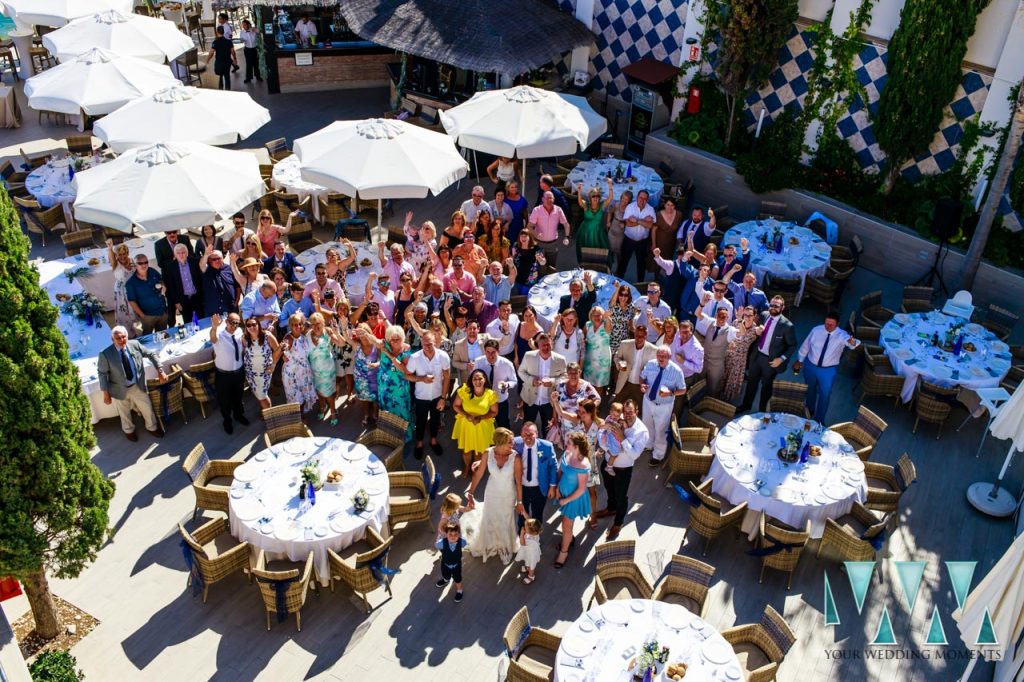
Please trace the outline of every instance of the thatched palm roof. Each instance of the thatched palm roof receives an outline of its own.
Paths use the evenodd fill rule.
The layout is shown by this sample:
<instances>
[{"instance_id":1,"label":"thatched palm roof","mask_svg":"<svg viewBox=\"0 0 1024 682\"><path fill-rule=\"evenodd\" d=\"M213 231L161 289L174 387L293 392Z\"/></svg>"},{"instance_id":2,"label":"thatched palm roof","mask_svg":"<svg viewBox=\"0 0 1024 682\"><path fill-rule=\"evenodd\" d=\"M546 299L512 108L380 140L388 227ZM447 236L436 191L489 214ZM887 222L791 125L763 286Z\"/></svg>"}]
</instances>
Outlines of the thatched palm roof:
<instances>
[{"instance_id":1,"label":"thatched palm roof","mask_svg":"<svg viewBox=\"0 0 1024 682\"><path fill-rule=\"evenodd\" d=\"M351 30L363 38L384 46L453 66L484 72L497 72L515 76L548 63L563 53L593 43L594 37L589 28L569 14L561 12L539 0L347 0L339 6Z\"/></svg>"}]
</instances>

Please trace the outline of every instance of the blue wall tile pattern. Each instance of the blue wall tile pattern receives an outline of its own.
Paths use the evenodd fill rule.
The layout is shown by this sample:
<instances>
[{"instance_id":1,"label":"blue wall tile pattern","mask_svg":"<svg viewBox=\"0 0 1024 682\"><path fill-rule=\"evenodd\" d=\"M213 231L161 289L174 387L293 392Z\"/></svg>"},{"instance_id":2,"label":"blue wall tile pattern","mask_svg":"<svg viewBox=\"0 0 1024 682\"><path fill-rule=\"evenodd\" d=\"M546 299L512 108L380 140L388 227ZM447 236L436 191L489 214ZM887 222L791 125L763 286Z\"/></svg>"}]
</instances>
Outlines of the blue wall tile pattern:
<instances>
[{"instance_id":1,"label":"blue wall tile pattern","mask_svg":"<svg viewBox=\"0 0 1024 682\"><path fill-rule=\"evenodd\" d=\"M743 122L750 130L754 129L761 110L766 110L766 122L770 123L779 113L788 108L797 112L801 111L807 94L809 73L816 55L812 52L814 33L805 27L794 25L785 43L778 51L776 68L769 74L768 81L758 90L749 94L745 101L746 107L743 114Z\"/></svg>"}]
</instances>

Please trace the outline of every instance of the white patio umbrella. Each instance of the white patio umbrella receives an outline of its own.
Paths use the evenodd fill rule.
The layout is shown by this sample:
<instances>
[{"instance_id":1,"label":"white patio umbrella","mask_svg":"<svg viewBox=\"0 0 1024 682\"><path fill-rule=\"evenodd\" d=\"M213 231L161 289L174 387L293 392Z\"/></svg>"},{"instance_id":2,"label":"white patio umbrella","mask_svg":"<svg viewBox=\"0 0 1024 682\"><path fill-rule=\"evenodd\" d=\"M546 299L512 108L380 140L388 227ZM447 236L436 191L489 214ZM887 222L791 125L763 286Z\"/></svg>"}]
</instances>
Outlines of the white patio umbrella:
<instances>
[{"instance_id":1,"label":"white patio umbrella","mask_svg":"<svg viewBox=\"0 0 1024 682\"><path fill-rule=\"evenodd\" d=\"M354 197L378 200L378 226L381 222L382 199L425 198L429 191L436 195L466 175L469 168L450 137L399 120L369 119L360 121L337 121L308 136L295 140L293 150L301 162L301 178Z\"/></svg>"},{"instance_id":2,"label":"white patio umbrella","mask_svg":"<svg viewBox=\"0 0 1024 682\"><path fill-rule=\"evenodd\" d=\"M8 16L15 20L18 25L22 27L37 25L53 27L61 27L78 18L110 10L117 10L124 13L130 13L133 8L133 0L0 0Z\"/></svg>"},{"instance_id":3,"label":"white patio umbrella","mask_svg":"<svg viewBox=\"0 0 1024 682\"><path fill-rule=\"evenodd\" d=\"M112 161L76 174L73 184L77 192L74 208L76 219L128 232L133 224L148 232L168 231L210 223L226 218L258 199L265 193L265 186L260 174L257 156L243 151L232 151L197 143L172 143L153 145L131 150Z\"/></svg>"},{"instance_id":4,"label":"white patio umbrella","mask_svg":"<svg viewBox=\"0 0 1024 682\"><path fill-rule=\"evenodd\" d=\"M1020 535L1011 545L1007 551L975 589L969 593L962 607L953 614L965 645L987 656L997 652L1001 654L1001 659L996 668L993 682L1011 682L1018 679L1024 664L1024 644L1018 646L1024 627L1024 535ZM997 645L975 645L987 610L989 614ZM972 658L960 681L966 682L974 668L978 658Z\"/></svg>"},{"instance_id":5,"label":"white patio umbrella","mask_svg":"<svg viewBox=\"0 0 1024 682\"><path fill-rule=\"evenodd\" d=\"M172 21L111 10L78 19L55 31L45 34L42 40L45 47L62 62L67 61L92 48L103 48L119 55L136 57L162 64L177 57L195 46L192 39L180 31Z\"/></svg>"},{"instance_id":6,"label":"white patio umbrella","mask_svg":"<svg viewBox=\"0 0 1024 682\"><path fill-rule=\"evenodd\" d=\"M1000 406L989 427L989 431L994 438L1011 441L1009 450L995 484L975 483L968 487L967 496L972 505L981 511L993 516L1004 517L1012 515L1018 504L1013 495L1001 488L1001 483L1017 451L1024 451L1024 384L1018 386L1009 400Z\"/></svg>"},{"instance_id":7,"label":"white patio umbrella","mask_svg":"<svg viewBox=\"0 0 1024 682\"><path fill-rule=\"evenodd\" d=\"M83 113L94 116L110 113L130 101L168 87L177 81L168 67L135 57L121 56L100 48L94 48L73 59L36 75L26 81L24 90L32 109L72 114Z\"/></svg>"},{"instance_id":8,"label":"white patio umbrella","mask_svg":"<svg viewBox=\"0 0 1024 682\"><path fill-rule=\"evenodd\" d=\"M270 111L254 101L248 93L240 91L228 91L194 88L175 83L169 87L132 101L96 122L92 133L108 144L115 152L120 153L130 148L165 142L199 142L211 145L228 145L245 138L270 121Z\"/></svg>"},{"instance_id":9,"label":"white patio umbrella","mask_svg":"<svg viewBox=\"0 0 1024 682\"><path fill-rule=\"evenodd\" d=\"M570 155L589 146L607 130L607 123L603 117L592 109L584 98L556 93L524 85L507 89L479 92L466 102L439 114L446 132L462 147L510 158L515 155L522 159L525 178L525 160L529 158Z\"/></svg>"}]
</instances>

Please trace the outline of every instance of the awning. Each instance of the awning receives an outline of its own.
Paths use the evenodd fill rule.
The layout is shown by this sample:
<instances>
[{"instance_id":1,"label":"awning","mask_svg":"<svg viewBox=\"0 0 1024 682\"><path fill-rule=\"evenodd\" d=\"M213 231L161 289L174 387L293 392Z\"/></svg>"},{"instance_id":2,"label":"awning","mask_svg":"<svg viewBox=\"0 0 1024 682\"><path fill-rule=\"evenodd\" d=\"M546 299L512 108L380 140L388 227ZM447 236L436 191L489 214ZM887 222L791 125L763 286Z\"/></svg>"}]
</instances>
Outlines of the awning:
<instances>
[{"instance_id":1,"label":"awning","mask_svg":"<svg viewBox=\"0 0 1024 682\"><path fill-rule=\"evenodd\" d=\"M570 14L561 12L540 0L355 0L346 0L339 7L351 30L364 39L400 51L460 68L489 73L494 72L515 76L547 64L566 52L594 43L594 36L590 29Z\"/></svg>"}]
</instances>

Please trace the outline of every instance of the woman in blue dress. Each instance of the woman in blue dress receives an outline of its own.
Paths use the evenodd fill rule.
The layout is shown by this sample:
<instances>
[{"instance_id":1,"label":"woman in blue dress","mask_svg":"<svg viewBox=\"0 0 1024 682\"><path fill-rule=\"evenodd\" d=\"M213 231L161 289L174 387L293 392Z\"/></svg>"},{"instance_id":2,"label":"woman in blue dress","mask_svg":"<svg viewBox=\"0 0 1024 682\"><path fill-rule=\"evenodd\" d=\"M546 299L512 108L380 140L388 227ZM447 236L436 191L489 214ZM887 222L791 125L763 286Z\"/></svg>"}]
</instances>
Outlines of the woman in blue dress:
<instances>
[{"instance_id":1,"label":"woman in blue dress","mask_svg":"<svg viewBox=\"0 0 1024 682\"><path fill-rule=\"evenodd\" d=\"M560 464L558 490L562 532L562 541L560 551L554 563L556 569L562 568L567 560L569 552L574 543L573 530L574 521L578 519L589 519L591 512L591 505L587 487L591 469L589 444L585 435L579 432L568 434L565 450Z\"/></svg>"},{"instance_id":2,"label":"woman in blue dress","mask_svg":"<svg viewBox=\"0 0 1024 682\"><path fill-rule=\"evenodd\" d=\"M410 396L410 383L406 377L406 364L411 354L411 349L405 342L405 333L401 326L391 325L386 329L385 338L381 345L381 355L377 381L379 409L400 417L408 422L407 440L411 440L413 433L413 417Z\"/></svg>"}]
</instances>

